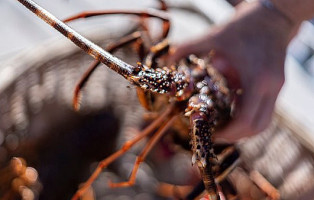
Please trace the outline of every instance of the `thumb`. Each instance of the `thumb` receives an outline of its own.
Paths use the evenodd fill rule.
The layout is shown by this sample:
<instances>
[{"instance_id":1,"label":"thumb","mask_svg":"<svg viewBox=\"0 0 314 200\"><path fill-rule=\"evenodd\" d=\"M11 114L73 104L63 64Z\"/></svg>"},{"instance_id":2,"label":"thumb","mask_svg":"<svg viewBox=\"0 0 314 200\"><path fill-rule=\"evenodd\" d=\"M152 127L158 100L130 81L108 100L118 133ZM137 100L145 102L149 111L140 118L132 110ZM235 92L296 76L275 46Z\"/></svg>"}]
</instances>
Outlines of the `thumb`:
<instances>
[{"instance_id":1,"label":"thumb","mask_svg":"<svg viewBox=\"0 0 314 200\"><path fill-rule=\"evenodd\" d=\"M173 63L177 62L183 58L187 57L188 55L193 54L197 56L207 55L213 48L213 45L211 45L210 39L207 35L206 37L199 38L195 40L190 41L179 45L173 48L170 52L170 56L169 60L172 64Z\"/></svg>"}]
</instances>

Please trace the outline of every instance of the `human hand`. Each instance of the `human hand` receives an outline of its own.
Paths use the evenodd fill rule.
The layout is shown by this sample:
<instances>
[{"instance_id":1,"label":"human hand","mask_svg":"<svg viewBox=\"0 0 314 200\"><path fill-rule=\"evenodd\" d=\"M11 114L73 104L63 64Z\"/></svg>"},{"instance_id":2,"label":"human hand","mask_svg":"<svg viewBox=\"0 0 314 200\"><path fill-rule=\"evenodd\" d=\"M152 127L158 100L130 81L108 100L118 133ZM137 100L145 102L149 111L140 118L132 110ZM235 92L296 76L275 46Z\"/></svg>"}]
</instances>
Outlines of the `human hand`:
<instances>
[{"instance_id":1,"label":"human hand","mask_svg":"<svg viewBox=\"0 0 314 200\"><path fill-rule=\"evenodd\" d=\"M284 81L284 65L286 50L288 44L296 32L299 25L291 22L277 12L264 7L257 1L252 3L245 3L240 5L233 20L223 26L217 27L209 34L196 40L178 46L172 56L171 61L173 62L190 54L203 55L208 54L210 50L215 50L215 54L212 60L213 66L226 76L229 82L229 86L234 89L242 88L243 94L237 97L235 111L233 119L223 129L218 131L215 135L216 140L222 139L228 142L234 142L241 138L251 136L263 130L270 122L276 99Z\"/></svg>"}]
</instances>

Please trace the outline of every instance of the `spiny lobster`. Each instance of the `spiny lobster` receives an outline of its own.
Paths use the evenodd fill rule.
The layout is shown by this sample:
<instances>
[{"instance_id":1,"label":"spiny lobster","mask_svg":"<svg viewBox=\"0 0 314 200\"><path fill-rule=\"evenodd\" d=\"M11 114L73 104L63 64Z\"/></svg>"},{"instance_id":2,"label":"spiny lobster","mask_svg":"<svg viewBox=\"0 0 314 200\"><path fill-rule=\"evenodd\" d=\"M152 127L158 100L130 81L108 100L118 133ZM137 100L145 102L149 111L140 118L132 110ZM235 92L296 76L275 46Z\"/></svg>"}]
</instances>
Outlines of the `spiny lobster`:
<instances>
[{"instance_id":1,"label":"spiny lobster","mask_svg":"<svg viewBox=\"0 0 314 200\"><path fill-rule=\"evenodd\" d=\"M219 190L216 184L223 180L230 171L234 168L234 164L219 174L215 169L222 161L218 159L214 152L212 140L212 135L217 127L227 121L230 116L233 92L228 89L226 80L210 65L210 61L199 59L195 56L191 56L184 61L180 62L180 65L172 65L158 69L156 64L162 62L162 56L169 51L169 44L166 38L168 34L170 26L169 18L165 11L167 11L167 5L161 0L159 1L161 5L161 10L131 11L120 10L112 11L86 12L64 20L65 23L76 19L111 14L127 14L140 16L143 19L152 17L161 19L163 22L163 31L161 39L151 47L149 51L145 50L144 37L149 36L147 28L144 22L140 23L143 31L138 31L122 39L114 45L109 47L106 51L96 45L83 37L45 10L30 0L17 0L50 25L57 30L90 55L97 59L83 76L75 89L73 103L75 109L79 110L79 103L80 91L99 64L102 63L138 87L138 92L141 103L147 108L151 108L153 102L149 101L149 97L153 98L156 95L163 95L169 104L154 121L137 136L133 139L125 143L121 149L99 163L98 167L84 185L76 193L72 199L77 199L81 197L87 189L95 180L102 170L123 154L144 137L148 136L153 130L158 129L149 140L143 150L137 158L132 172L129 181L121 183L111 183L111 187L124 187L134 184L137 171L140 165L152 148L169 127L173 124L179 114L184 113L190 120L191 131L190 134L192 150L193 154L192 159L192 163L197 165L201 173L205 187L211 200L215 200L220 199ZM145 64L138 62L138 66L133 66L124 62L110 54L122 46L131 43L135 43L138 49L138 53L141 61L145 60Z\"/></svg>"}]
</instances>

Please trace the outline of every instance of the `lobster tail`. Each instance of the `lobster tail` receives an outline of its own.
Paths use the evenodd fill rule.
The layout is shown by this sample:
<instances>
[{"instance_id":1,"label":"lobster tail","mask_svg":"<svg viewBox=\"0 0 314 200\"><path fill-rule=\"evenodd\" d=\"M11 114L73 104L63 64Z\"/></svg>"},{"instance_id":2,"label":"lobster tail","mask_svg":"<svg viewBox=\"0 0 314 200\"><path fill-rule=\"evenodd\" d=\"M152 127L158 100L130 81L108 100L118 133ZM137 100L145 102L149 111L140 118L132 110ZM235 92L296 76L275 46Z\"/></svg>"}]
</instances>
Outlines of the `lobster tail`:
<instances>
[{"instance_id":1,"label":"lobster tail","mask_svg":"<svg viewBox=\"0 0 314 200\"><path fill-rule=\"evenodd\" d=\"M213 152L213 144L211 139L212 133L210 126L210 121L200 112L196 112L191 115L190 118L192 122L191 142L193 155L192 159L192 163L197 165L201 173L205 188L208 193L211 200L220 200L212 168L214 164L212 160L216 158Z\"/></svg>"}]
</instances>

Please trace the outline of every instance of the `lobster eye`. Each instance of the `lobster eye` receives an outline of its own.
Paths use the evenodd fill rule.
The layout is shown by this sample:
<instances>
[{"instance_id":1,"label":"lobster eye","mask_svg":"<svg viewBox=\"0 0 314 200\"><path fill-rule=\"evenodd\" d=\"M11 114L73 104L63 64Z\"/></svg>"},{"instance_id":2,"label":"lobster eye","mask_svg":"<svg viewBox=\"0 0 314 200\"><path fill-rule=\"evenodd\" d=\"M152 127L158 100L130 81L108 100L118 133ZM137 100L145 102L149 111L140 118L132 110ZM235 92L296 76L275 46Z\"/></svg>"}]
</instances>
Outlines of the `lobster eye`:
<instances>
[{"instance_id":1,"label":"lobster eye","mask_svg":"<svg viewBox=\"0 0 314 200\"><path fill-rule=\"evenodd\" d=\"M134 68L134 73L137 74L141 71L143 71L144 67L142 63L141 62L137 62L137 66L135 67Z\"/></svg>"}]
</instances>

